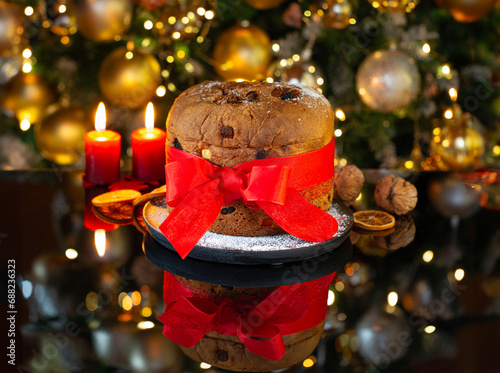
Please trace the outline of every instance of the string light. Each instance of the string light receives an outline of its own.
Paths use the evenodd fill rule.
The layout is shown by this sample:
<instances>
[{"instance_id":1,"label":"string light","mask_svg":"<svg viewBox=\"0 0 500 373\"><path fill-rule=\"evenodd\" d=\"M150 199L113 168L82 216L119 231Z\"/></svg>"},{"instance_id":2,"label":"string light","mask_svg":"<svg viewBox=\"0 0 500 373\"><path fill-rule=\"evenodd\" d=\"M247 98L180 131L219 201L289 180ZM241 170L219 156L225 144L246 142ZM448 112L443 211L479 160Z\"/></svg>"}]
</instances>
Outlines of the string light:
<instances>
[{"instance_id":1,"label":"string light","mask_svg":"<svg viewBox=\"0 0 500 373\"><path fill-rule=\"evenodd\" d=\"M397 304L398 300L398 295L397 293L393 291L394 292L390 292L387 297L387 301L390 306L395 306Z\"/></svg>"},{"instance_id":2,"label":"string light","mask_svg":"<svg viewBox=\"0 0 500 373\"><path fill-rule=\"evenodd\" d=\"M172 34L172 38L176 40L180 38L181 37L181 33L177 31Z\"/></svg>"},{"instance_id":3,"label":"string light","mask_svg":"<svg viewBox=\"0 0 500 373\"><path fill-rule=\"evenodd\" d=\"M303 365L305 368L309 368L313 366L317 361L317 359L313 356L309 356L308 358L303 361Z\"/></svg>"},{"instance_id":4,"label":"string light","mask_svg":"<svg viewBox=\"0 0 500 373\"><path fill-rule=\"evenodd\" d=\"M211 365L207 363L203 362L200 363L200 368L203 369L210 369L211 367Z\"/></svg>"},{"instance_id":5,"label":"string light","mask_svg":"<svg viewBox=\"0 0 500 373\"><path fill-rule=\"evenodd\" d=\"M413 169L414 165L414 162L411 160L407 160L404 165L406 169Z\"/></svg>"},{"instance_id":6,"label":"string light","mask_svg":"<svg viewBox=\"0 0 500 373\"><path fill-rule=\"evenodd\" d=\"M30 58L32 55L32 51L28 48L27 48L23 50L22 55L25 58Z\"/></svg>"},{"instance_id":7,"label":"string light","mask_svg":"<svg viewBox=\"0 0 500 373\"><path fill-rule=\"evenodd\" d=\"M78 252L72 248L68 248L65 252L66 257L71 260L76 259L78 256Z\"/></svg>"},{"instance_id":8,"label":"string light","mask_svg":"<svg viewBox=\"0 0 500 373\"><path fill-rule=\"evenodd\" d=\"M141 330L151 329L154 328L155 324L151 321L141 321L137 324L137 328Z\"/></svg>"},{"instance_id":9,"label":"string light","mask_svg":"<svg viewBox=\"0 0 500 373\"><path fill-rule=\"evenodd\" d=\"M426 43L422 46L422 52L426 54L429 54L431 50L430 44Z\"/></svg>"},{"instance_id":10,"label":"string light","mask_svg":"<svg viewBox=\"0 0 500 373\"><path fill-rule=\"evenodd\" d=\"M25 62L22 67L22 71L25 73L28 73L32 71L32 66L30 62Z\"/></svg>"},{"instance_id":11,"label":"string light","mask_svg":"<svg viewBox=\"0 0 500 373\"><path fill-rule=\"evenodd\" d=\"M272 50L275 52L279 52L280 48L279 44L275 43L272 45Z\"/></svg>"},{"instance_id":12,"label":"string light","mask_svg":"<svg viewBox=\"0 0 500 373\"><path fill-rule=\"evenodd\" d=\"M124 310L127 311L131 310L133 305L132 300L130 296L126 295L123 299L122 301L122 305L121 305Z\"/></svg>"},{"instance_id":13,"label":"string light","mask_svg":"<svg viewBox=\"0 0 500 373\"><path fill-rule=\"evenodd\" d=\"M205 15L204 15L207 20L210 20L214 18L215 14L212 10L209 10L205 12Z\"/></svg>"},{"instance_id":14,"label":"string light","mask_svg":"<svg viewBox=\"0 0 500 373\"><path fill-rule=\"evenodd\" d=\"M206 11L203 7L199 7L197 10L197 14L200 16L204 16Z\"/></svg>"},{"instance_id":15,"label":"string light","mask_svg":"<svg viewBox=\"0 0 500 373\"><path fill-rule=\"evenodd\" d=\"M450 74L451 71L449 66L448 65L444 65L441 69L442 73L446 75Z\"/></svg>"},{"instance_id":16,"label":"string light","mask_svg":"<svg viewBox=\"0 0 500 373\"><path fill-rule=\"evenodd\" d=\"M346 120L346 118L345 114L342 109L338 109L335 111L335 115L339 120L344 121Z\"/></svg>"},{"instance_id":17,"label":"string light","mask_svg":"<svg viewBox=\"0 0 500 373\"><path fill-rule=\"evenodd\" d=\"M34 9L30 6L29 6L25 8L24 12L26 16L30 16L33 15L34 11Z\"/></svg>"},{"instance_id":18,"label":"string light","mask_svg":"<svg viewBox=\"0 0 500 373\"><path fill-rule=\"evenodd\" d=\"M66 6L67 5L61 4L58 9L60 13L65 13L67 9Z\"/></svg>"},{"instance_id":19,"label":"string light","mask_svg":"<svg viewBox=\"0 0 500 373\"><path fill-rule=\"evenodd\" d=\"M454 276L457 281L459 281L463 280L463 279L465 275L465 274L464 270L459 268L455 271Z\"/></svg>"},{"instance_id":20,"label":"string light","mask_svg":"<svg viewBox=\"0 0 500 373\"><path fill-rule=\"evenodd\" d=\"M444 114L444 116L446 119L450 119L453 118L453 111L451 109L447 109Z\"/></svg>"},{"instance_id":21,"label":"string light","mask_svg":"<svg viewBox=\"0 0 500 373\"><path fill-rule=\"evenodd\" d=\"M154 25L152 21L150 20L148 20L144 22L144 27L146 30L150 30L152 29Z\"/></svg>"},{"instance_id":22,"label":"string light","mask_svg":"<svg viewBox=\"0 0 500 373\"><path fill-rule=\"evenodd\" d=\"M331 290L328 291L327 305L330 306L334 303L335 299L335 295L333 291Z\"/></svg>"},{"instance_id":23,"label":"string light","mask_svg":"<svg viewBox=\"0 0 500 373\"><path fill-rule=\"evenodd\" d=\"M493 153L495 156L499 156L500 154L500 147L499 145L495 145L493 148Z\"/></svg>"},{"instance_id":24,"label":"string light","mask_svg":"<svg viewBox=\"0 0 500 373\"><path fill-rule=\"evenodd\" d=\"M141 315L144 317L148 317L152 315L152 311L151 308L147 307L144 307L141 311Z\"/></svg>"},{"instance_id":25,"label":"string light","mask_svg":"<svg viewBox=\"0 0 500 373\"><path fill-rule=\"evenodd\" d=\"M342 136L343 133L341 129L335 129L334 133L335 137L339 137Z\"/></svg>"},{"instance_id":26,"label":"string light","mask_svg":"<svg viewBox=\"0 0 500 373\"><path fill-rule=\"evenodd\" d=\"M429 250L425 252L422 257L424 262L428 262L427 263L432 261L434 255L432 251L430 250Z\"/></svg>"},{"instance_id":27,"label":"string light","mask_svg":"<svg viewBox=\"0 0 500 373\"><path fill-rule=\"evenodd\" d=\"M449 95L452 101L456 101L458 96L458 93L456 89L454 88L450 88L449 91Z\"/></svg>"},{"instance_id":28,"label":"string light","mask_svg":"<svg viewBox=\"0 0 500 373\"><path fill-rule=\"evenodd\" d=\"M161 85L157 88L156 93L156 95L159 97L164 97L166 93L166 88L162 85Z\"/></svg>"},{"instance_id":29,"label":"string light","mask_svg":"<svg viewBox=\"0 0 500 373\"><path fill-rule=\"evenodd\" d=\"M85 303L87 308L87 309L91 311L95 311L98 307L98 297L96 293L95 292L91 292L86 295Z\"/></svg>"},{"instance_id":30,"label":"string light","mask_svg":"<svg viewBox=\"0 0 500 373\"><path fill-rule=\"evenodd\" d=\"M436 329L436 327L432 325L429 325L425 327L424 331L428 334L429 334L433 333Z\"/></svg>"},{"instance_id":31,"label":"string light","mask_svg":"<svg viewBox=\"0 0 500 373\"><path fill-rule=\"evenodd\" d=\"M31 126L31 124L28 119L23 119L20 123L20 129L23 131L27 131Z\"/></svg>"}]
</instances>

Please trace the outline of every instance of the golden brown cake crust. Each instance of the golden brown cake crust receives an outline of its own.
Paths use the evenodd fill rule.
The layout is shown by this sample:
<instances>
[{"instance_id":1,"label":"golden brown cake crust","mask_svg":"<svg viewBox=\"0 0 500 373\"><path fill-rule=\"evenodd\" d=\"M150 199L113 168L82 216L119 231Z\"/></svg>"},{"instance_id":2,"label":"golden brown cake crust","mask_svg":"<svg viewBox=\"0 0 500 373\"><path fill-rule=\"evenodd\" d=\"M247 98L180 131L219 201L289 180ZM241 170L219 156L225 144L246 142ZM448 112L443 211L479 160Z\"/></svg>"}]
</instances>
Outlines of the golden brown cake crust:
<instances>
[{"instance_id":1,"label":"golden brown cake crust","mask_svg":"<svg viewBox=\"0 0 500 373\"><path fill-rule=\"evenodd\" d=\"M193 348L180 347L185 354L194 360L201 362L205 362L220 368L234 371L255 372L262 372L287 368L307 358L315 349L321 337L324 327L325 321L323 321L315 327L305 331L282 337L286 348L284 356L280 359L276 361L272 361L248 351L238 338L222 335L215 332L207 333Z\"/></svg>"},{"instance_id":2,"label":"golden brown cake crust","mask_svg":"<svg viewBox=\"0 0 500 373\"><path fill-rule=\"evenodd\" d=\"M306 152L318 149L328 144L333 139L334 127L334 115L332 107L323 95L311 88L284 83L246 82L204 82L186 90L177 98L169 113L167 120L167 147L175 147L204 158L216 165L232 167L240 163L257 159L282 157ZM283 231L264 212L250 209L242 203L237 203L222 210L210 231L222 234L246 236L257 236L277 234ZM304 196L320 209L328 210L333 194L333 179L322 185L304 192Z\"/></svg>"},{"instance_id":3,"label":"golden brown cake crust","mask_svg":"<svg viewBox=\"0 0 500 373\"><path fill-rule=\"evenodd\" d=\"M320 148L330 142L333 137L334 114L329 102L318 92L310 88L297 86L285 83L205 82L185 90L177 99L167 117L167 145L180 147L184 150L202 157L219 166L231 166L254 159L279 157L301 153Z\"/></svg>"}]
</instances>

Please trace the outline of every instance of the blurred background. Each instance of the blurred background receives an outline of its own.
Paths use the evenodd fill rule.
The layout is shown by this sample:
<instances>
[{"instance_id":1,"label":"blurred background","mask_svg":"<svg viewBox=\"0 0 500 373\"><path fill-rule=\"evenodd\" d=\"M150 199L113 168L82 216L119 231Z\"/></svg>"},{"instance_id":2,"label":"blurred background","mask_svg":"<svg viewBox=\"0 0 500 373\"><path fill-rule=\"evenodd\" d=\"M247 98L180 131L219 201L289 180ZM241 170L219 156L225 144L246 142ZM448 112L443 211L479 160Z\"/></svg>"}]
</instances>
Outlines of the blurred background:
<instances>
[{"instance_id":1,"label":"blurred background","mask_svg":"<svg viewBox=\"0 0 500 373\"><path fill-rule=\"evenodd\" d=\"M144 124L144 113L147 102L154 102L157 127L163 127L170 105L178 94L188 87L204 80L262 80L301 83L318 89L329 99L336 113L337 162L341 165L353 163L362 168L379 167L420 170L474 169L499 166L500 66L500 14L497 0L316 0L312 1L210 0L1 0L0 5L0 165L5 170L54 167L82 168L82 135L92 127L98 101L104 101L108 110L108 127L122 133L122 167L127 170L130 160L130 132Z\"/></svg>"}]
</instances>

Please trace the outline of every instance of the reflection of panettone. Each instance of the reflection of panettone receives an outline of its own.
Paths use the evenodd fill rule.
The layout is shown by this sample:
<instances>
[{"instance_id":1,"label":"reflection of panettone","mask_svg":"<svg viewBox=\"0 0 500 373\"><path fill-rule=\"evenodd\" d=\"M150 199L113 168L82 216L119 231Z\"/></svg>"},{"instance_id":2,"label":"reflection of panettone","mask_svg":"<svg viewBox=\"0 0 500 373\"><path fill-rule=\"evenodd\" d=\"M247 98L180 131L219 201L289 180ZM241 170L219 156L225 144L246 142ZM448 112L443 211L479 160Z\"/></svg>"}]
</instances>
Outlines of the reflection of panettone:
<instances>
[{"instance_id":1,"label":"reflection of panettone","mask_svg":"<svg viewBox=\"0 0 500 373\"><path fill-rule=\"evenodd\" d=\"M221 335L213 331L208 333L194 346L190 348L180 346L183 352L192 359L203 362L225 369L240 371L260 372L281 369L288 367L306 359L313 351L317 345L322 334L324 326L324 320L313 328L300 332L284 336L283 339L286 349L284 356L277 361L273 361L249 351L236 336ZM252 288L244 287L227 287L211 284L174 276L177 281L196 295L219 298L223 297L239 303L255 304L261 301L271 294L277 287Z\"/></svg>"},{"instance_id":2,"label":"reflection of panettone","mask_svg":"<svg viewBox=\"0 0 500 373\"><path fill-rule=\"evenodd\" d=\"M332 141L334 117L333 110L327 100L318 92L310 88L297 86L285 83L206 82L187 89L179 96L170 110L167 120L167 147L174 147L206 159L215 165L232 167L240 163L257 159L282 157L312 151L323 147ZM210 230L217 233L242 236L256 236L276 234L282 232L275 222L263 212L246 207L243 203L239 202L222 208ZM326 211L329 207L333 196L333 178L324 183L301 192L312 204Z\"/></svg>"}]
</instances>

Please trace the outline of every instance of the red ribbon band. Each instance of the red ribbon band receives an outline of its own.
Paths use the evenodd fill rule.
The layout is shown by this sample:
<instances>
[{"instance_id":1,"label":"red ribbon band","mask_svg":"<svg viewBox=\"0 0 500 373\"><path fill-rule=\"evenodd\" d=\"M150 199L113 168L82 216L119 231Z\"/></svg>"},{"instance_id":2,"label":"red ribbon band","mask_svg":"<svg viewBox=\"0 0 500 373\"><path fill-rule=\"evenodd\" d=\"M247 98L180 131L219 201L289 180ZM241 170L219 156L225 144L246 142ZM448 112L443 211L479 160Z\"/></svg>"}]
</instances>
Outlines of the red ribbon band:
<instances>
[{"instance_id":1,"label":"red ribbon band","mask_svg":"<svg viewBox=\"0 0 500 373\"><path fill-rule=\"evenodd\" d=\"M213 331L225 336L236 336L250 352L257 354L271 360L280 360L286 351L282 336L298 333L314 327L324 320L327 310L328 288L336 273L316 280L300 284L283 286L277 289L255 306L249 306L251 301L240 304L225 298L210 299L210 297L194 296L192 292L177 281L172 274L165 272L164 295L166 310L158 319L164 324L163 334L174 342L188 348L193 347L207 333Z\"/></svg>"},{"instance_id":2,"label":"red ribbon band","mask_svg":"<svg viewBox=\"0 0 500 373\"><path fill-rule=\"evenodd\" d=\"M285 231L298 238L313 242L322 242L332 238L339 228L335 218L310 203L298 192L326 182L334 177L334 140L327 145L316 150L291 156L248 161L235 166L222 168L190 153L171 147L167 149L166 180L166 203L174 208L159 228L180 255L184 259L200 239L215 221L222 207L240 200L250 206L260 208L268 215Z\"/></svg>"}]
</instances>

